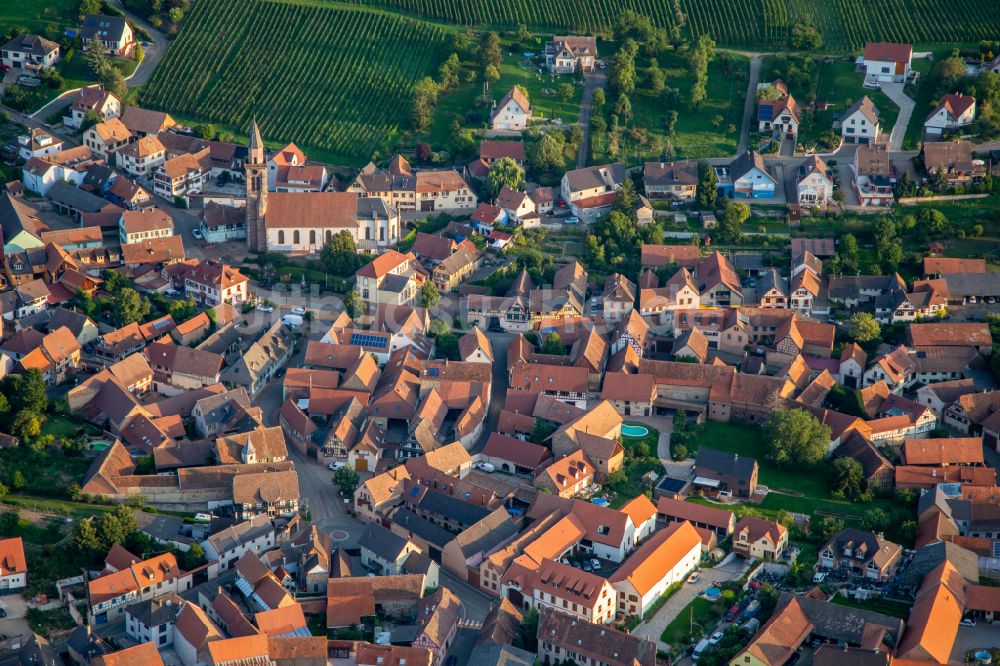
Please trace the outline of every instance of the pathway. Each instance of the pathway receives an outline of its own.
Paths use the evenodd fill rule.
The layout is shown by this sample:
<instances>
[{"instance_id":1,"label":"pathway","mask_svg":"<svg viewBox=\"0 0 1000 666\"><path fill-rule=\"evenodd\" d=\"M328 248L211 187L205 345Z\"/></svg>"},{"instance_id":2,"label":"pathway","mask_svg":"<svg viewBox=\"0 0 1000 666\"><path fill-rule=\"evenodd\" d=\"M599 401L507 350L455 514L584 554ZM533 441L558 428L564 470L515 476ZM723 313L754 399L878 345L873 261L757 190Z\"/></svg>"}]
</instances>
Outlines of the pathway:
<instances>
[{"instance_id":1,"label":"pathway","mask_svg":"<svg viewBox=\"0 0 1000 666\"><path fill-rule=\"evenodd\" d=\"M576 168L583 168L587 163L589 152L590 128L590 120L592 103L594 91L599 88L605 88L607 81L607 75L596 72L585 76L585 87L582 95L578 119L578 123L583 133L583 139L578 150Z\"/></svg>"},{"instance_id":2,"label":"pathway","mask_svg":"<svg viewBox=\"0 0 1000 666\"><path fill-rule=\"evenodd\" d=\"M737 155L741 154L748 148L749 142L750 127L755 112L757 84L759 84L762 67L763 54L751 54L750 60L747 92L739 141L737 149Z\"/></svg>"},{"instance_id":3,"label":"pathway","mask_svg":"<svg viewBox=\"0 0 1000 666\"><path fill-rule=\"evenodd\" d=\"M914 100L907 96L904 91L904 83L885 83L881 85L881 89L900 109L896 122L891 131L889 148L891 153L901 151L907 127L913 112L915 104Z\"/></svg>"}]
</instances>

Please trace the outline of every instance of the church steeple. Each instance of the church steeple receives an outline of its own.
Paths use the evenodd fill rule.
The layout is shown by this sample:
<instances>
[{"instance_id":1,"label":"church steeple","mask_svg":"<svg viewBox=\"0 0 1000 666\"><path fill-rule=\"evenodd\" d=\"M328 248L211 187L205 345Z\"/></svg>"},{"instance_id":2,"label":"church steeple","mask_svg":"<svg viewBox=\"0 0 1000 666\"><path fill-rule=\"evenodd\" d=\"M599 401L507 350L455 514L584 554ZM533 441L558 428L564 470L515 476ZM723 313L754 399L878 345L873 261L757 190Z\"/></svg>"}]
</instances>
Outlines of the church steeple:
<instances>
[{"instance_id":1,"label":"church steeple","mask_svg":"<svg viewBox=\"0 0 1000 666\"><path fill-rule=\"evenodd\" d=\"M264 219L266 215L268 186L266 153L260 130L254 117L250 129L250 139L247 158L245 162L246 202L246 235L248 247L251 251L267 252L267 239Z\"/></svg>"}]
</instances>

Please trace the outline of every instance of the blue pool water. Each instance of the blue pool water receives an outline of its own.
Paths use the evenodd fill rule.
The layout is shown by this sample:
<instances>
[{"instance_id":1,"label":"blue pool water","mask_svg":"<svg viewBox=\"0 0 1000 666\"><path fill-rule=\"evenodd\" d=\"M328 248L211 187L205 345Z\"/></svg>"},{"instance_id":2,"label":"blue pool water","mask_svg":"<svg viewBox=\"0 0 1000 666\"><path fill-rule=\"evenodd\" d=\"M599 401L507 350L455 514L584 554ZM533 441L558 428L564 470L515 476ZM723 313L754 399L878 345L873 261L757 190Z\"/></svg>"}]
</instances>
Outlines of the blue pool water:
<instances>
[{"instance_id":1,"label":"blue pool water","mask_svg":"<svg viewBox=\"0 0 1000 666\"><path fill-rule=\"evenodd\" d=\"M705 596L711 599L715 599L721 596L721 592L718 588L710 587L705 592Z\"/></svg>"},{"instance_id":2,"label":"blue pool water","mask_svg":"<svg viewBox=\"0 0 1000 666\"><path fill-rule=\"evenodd\" d=\"M623 425L621 431L623 436L637 438L647 435L649 431L646 427L634 425Z\"/></svg>"},{"instance_id":3,"label":"blue pool water","mask_svg":"<svg viewBox=\"0 0 1000 666\"><path fill-rule=\"evenodd\" d=\"M600 506L607 506L609 503L607 499L602 497L594 498L590 502Z\"/></svg>"}]
</instances>

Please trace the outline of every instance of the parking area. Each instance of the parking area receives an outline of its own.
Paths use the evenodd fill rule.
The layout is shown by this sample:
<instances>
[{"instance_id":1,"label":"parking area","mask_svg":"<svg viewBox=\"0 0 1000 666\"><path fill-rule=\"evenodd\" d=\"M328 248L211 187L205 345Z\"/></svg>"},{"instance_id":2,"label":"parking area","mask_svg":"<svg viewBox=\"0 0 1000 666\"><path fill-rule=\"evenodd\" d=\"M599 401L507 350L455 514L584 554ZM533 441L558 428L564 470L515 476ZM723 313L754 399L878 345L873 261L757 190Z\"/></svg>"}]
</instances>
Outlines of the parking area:
<instances>
[{"instance_id":1,"label":"parking area","mask_svg":"<svg viewBox=\"0 0 1000 666\"><path fill-rule=\"evenodd\" d=\"M0 597L0 609L6 612L6 617L0 618L0 635L5 636L4 640L8 637L20 636L26 638L31 635L32 631L25 618L28 608L26 599L20 595L7 595Z\"/></svg>"}]
</instances>

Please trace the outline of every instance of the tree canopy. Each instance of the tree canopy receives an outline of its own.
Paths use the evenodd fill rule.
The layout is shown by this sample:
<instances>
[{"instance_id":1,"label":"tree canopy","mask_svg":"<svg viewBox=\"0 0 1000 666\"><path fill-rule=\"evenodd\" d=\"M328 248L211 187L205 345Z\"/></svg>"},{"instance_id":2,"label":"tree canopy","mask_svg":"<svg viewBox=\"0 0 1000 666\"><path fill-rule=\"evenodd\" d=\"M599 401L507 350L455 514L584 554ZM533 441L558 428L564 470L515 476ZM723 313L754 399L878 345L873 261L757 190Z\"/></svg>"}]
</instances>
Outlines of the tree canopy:
<instances>
[{"instance_id":1,"label":"tree canopy","mask_svg":"<svg viewBox=\"0 0 1000 666\"><path fill-rule=\"evenodd\" d=\"M496 197L504 187L517 191L523 190L525 185L525 171L511 157L501 157L488 170L486 182L488 194L491 199Z\"/></svg>"},{"instance_id":2,"label":"tree canopy","mask_svg":"<svg viewBox=\"0 0 1000 666\"><path fill-rule=\"evenodd\" d=\"M810 466L819 462L827 453L830 441L831 431L830 427L823 424L814 416L805 410L797 409L779 409L771 413L764 426L765 434L771 442L771 446L768 457L772 462L782 467L789 468L800 466Z\"/></svg>"}]
</instances>

